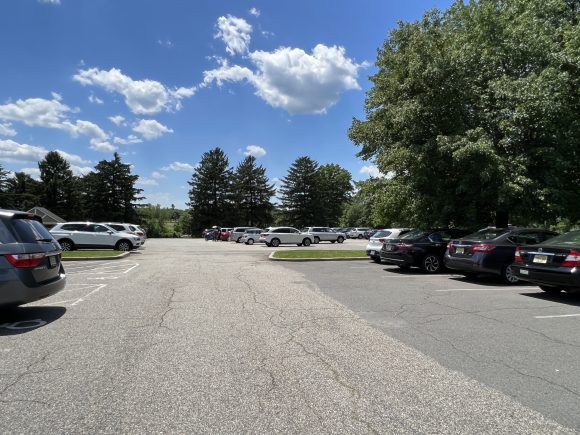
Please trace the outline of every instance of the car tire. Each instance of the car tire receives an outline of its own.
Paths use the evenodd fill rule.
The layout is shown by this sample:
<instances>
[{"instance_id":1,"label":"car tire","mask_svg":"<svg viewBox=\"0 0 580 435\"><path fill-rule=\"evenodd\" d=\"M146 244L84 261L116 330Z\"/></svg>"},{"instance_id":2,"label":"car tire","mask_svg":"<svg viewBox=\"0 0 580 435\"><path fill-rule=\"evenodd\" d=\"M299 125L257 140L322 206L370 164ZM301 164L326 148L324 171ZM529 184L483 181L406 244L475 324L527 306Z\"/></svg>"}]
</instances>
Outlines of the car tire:
<instances>
[{"instance_id":1,"label":"car tire","mask_svg":"<svg viewBox=\"0 0 580 435\"><path fill-rule=\"evenodd\" d=\"M344 237L340 236L339 236L336 241L339 243L343 243L344 241Z\"/></svg>"},{"instance_id":2,"label":"car tire","mask_svg":"<svg viewBox=\"0 0 580 435\"><path fill-rule=\"evenodd\" d=\"M318 237L314 237L314 244L319 244L320 242L320 238Z\"/></svg>"},{"instance_id":3,"label":"car tire","mask_svg":"<svg viewBox=\"0 0 580 435\"><path fill-rule=\"evenodd\" d=\"M379 258L381 257L373 256L371 257L374 262L380 264L382 263L381 259Z\"/></svg>"},{"instance_id":4,"label":"car tire","mask_svg":"<svg viewBox=\"0 0 580 435\"><path fill-rule=\"evenodd\" d=\"M363 239L363 235L361 234L359 234L358 237L358 239Z\"/></svg>"},{"instance_id":5,"label":"car tire","mask_svg":"<svg viewBox=\"0 0 580 435\"><path fill-rule=\"evenodd\" d=\"M247 240L246 244L251 245L255 244L254 243L254 240L250 238L250 239Z\"/></svg>"},{"instance_id":6,"label":"car tire","mask_svg":"<svg viewBox=\"0 0 580 435\"><path fill-rule=\"evenodd\" d=\"M74 243L71 240L65 239L61 240L59 240L58 243L60 244L62 251L71 251L75 249Z\"/></svg>"},{"instance_id":7,"label":"car tire","mask_svg":"<svg viewBox=\"0 0 580 435\"><path fill-rule=\"evenodd\" d=\"M549 294L556 294L560 293L563 289L560 287L554 287L550 286L540 285L540 289Z\"/></svg>"},{"instance_id":8,"label":"car tire","mask_svg":"<svg viewBox=\"0 0 580 435\"><path fill-rule=\"evenodd\" d=\"M241 241L241 237L239 237L236 241L236 243L240 243Z\"/></svg>"},{"instance_id":9,"label":"car tire","mask_svg":"<svg viewBox=\"0 0 580 435\"><path fill-rule=\"evenodd\" d=\"M278 247L280 244L280 240L276 238L275 238L271 240L270 245L273 247Z\"/></svg>"},{"instance_id":10,"label":"car tire","mask_svg":"<svg viewBox=\"0 0 580 435\"><path fill-rule=\"evenodd\" d=\"M133 246L132 245L129 241L125 240L121 240L116 244L115 249L121 251L128 251L132 250Z\"/></svg>"},{"instance_id":11,"label":"car tire","mask_svg":"<svg viewBox=\"0 0 580 435\"><path fill-rule=\"evenodd\" d=\"M309 238L305 238L302 243L302 244L304 244L302 245L307 247L311 245L311 240Z\"/></svg>"},{"instance_id":12,"label":"car tire","mask_svg":"<svg viewBox=\"0 0 580 435\"><path fill-rule=\"evenodd\" d=\"M428 273L436 273L440 271L442 267L442 262L440 258L435 255L429 254L424 257L422 261L421 266L424 271Z\"/></svg>"},{"instance_id":13,"label":"car tire","mask_svg":"<svg viewBox=\"0 0 580 435\"><path fill-rule=\"evenodd\" d=\"M332 240L334 241L329 241L333 244L337 242L336 241Z\"/></svg>"},{"instance_id":14,"label":"car tire","mask_svg":"<svg viewBox=\"0 0 580 435\"><path fill-rule=\"evenodd\" d=\"M516 284L521 281L520 280L515 274L511 266L512 265L507 265L502 269L501 276L504 282L511 285Z\"/></svg>"}]
</instances>

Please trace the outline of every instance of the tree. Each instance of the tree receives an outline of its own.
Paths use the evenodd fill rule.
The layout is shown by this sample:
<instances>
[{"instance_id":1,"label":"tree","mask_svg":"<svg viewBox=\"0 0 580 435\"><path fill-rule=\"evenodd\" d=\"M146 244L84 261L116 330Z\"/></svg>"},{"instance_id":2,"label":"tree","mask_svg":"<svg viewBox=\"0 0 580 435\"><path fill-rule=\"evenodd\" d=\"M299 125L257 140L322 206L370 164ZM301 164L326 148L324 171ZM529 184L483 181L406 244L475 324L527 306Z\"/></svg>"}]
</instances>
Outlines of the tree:
<instances>
[{"instance_id":1,"label":"tree","mask_svg":"<svg viewBox=\"0 0 580 435\"><path fill-rule=\"evenodd\" d=\"M513 223L524 224L553 222L560 217L576 221L580 219L580 170L577 163L580 152L580 42L578 26L577 3L563 0L481 0L468 2L458 1L445 12L430 11L418 22L401 24L391 32L379 53L377 61L378 73L372 77L373 87L366 96L366 120L353 120L348 136L361 148L359 155L365 159L374 159L381 172L393 175L382 183L382 219L386 222L399 222L412 225L445 225L451 222L463 226L487 225L497 215L509 211Z\"/></svg>"},{"instance_id":2,"label":"tree","mask_svg":"<svg viewBox=\"0 0 580 435\"><path fill-rule=\"evenodd\" d=\"M320 191L322 217L320 222L328 226L336 226L342 214L344 208L349 199L353 189L352 184L352 178L350 172L336 164L327 164L322 166L318 169L320 181Z\"/></svg>"},{"instance_id":3,"label":"tree","mask_svg":"<svg viewBox=\"0 0 580 435\"><path fill-rule=\"evenodd\" d=\"M122 163L119 153L115 153L112 161L101 160L95 167L95 171L86 175L83 181L85 192L83 203L89 218L98 221L136 222L138 218L136 211L137 206L136 202L144 198L139 196L142 191L134 186L140 176L131 174L131 165Z\"/></svg>"},{"instance_id":4,"label":"tree","mask_svg":"<svg viewBox=\"0 0 580 435\"><path fill-rule=\"evenodd\" d=\"M311 225L320 225L319 220L323 218L323 209L320 184L320 175L318 163L309 157L298 157L289 168L287 176L282 181L282 185L280 189L281 195L281 206L287 223L300 227Z\"/></svg>"},{"instance_id":5,"label":"tree","mask_svg":"<svg viewBox=\"0 0 580 435\"><path fill-rule=\"evenodd\" d=\"M71 187L73 175L68 162L56 151L49 151L46 155L38 164L40 172L40 178L42 182L41 202L43 206L56 214L65 218L69 218L75 214L72 206L68 201L71 195Z\"/></svg>"},{"instance_id":6,"label":"tree","mask_svg":"<svg viewBox=\"0 0 580 435\"><path fill-rule=\"evenodd\" d=\"M13 178L7 180L6 195L6 207L18 210L28 210L40 204L40 199L43 188L41 182L35 180L28 174L21 172L16 172Z\"/></svg>"},{"instance_id":7,"label":"tree","mask_svg":"<svg viewBox=\"0 0 580 435\"><path fill-rule=\"evenodd\" d=\"M229 160L221 148L217 147L204 153L198 166L194 169L191 180L187 183L191 186L189 193L189 212L191 216L192 234L198 234L202 229L216 225L223 225L234 224L235 218L232 214L231 200L232 196L231 191L232 171L229 167Z\"/></svg>"},{"instance_id":8,"label":"tree","mask_svg":"<svg viewBox=\"0 0 580 435\"><path fill-rule=\"evenodd\" d=\"M241 224L252 226L264 226L271 221L273 206L271 199L275 193L274 185L269 183L265 168L261 165L257 165L255 156L247 156L237 167L233 175L233 182L232 184L238 217Z\"/></svg>"},{"instance_id":9,"label":"tree","mask_svg":"<svg viewBox=\"0 0 580 435\"><path fill-rule=\"evenodd\" d=\"M9 203L8 184L9 180L8 176L10 171L5 170L0 163L0 208L7 208Z\"/></svg>"}]
</instances>

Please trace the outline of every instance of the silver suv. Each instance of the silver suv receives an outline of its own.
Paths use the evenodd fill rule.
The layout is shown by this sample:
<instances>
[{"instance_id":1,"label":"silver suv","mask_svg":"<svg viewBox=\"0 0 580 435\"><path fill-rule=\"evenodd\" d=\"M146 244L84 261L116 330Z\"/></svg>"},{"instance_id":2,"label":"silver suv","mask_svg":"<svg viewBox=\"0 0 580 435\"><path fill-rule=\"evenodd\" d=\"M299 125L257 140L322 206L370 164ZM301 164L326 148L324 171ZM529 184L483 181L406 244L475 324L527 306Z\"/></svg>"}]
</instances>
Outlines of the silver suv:
<instances>
[{"instance_id":1,"label":"silver suv","mask_svg":"<svg viewBox=\"0 0 580 435\"><path fill-rule=\"evenodd\" d=\"M314 243L317 244L323 241L327 241L333 243L337 242L342 244L346 236L343 233L335 231L328 227L307 227L302 230L302 232L312 235Z\"/></svg>"},{"instance_id":2,"label":"silver suv","mask_svg":"<svg viewBox=\"0 0 580 435\"><path fill-rule=\"evenodd\" d=\"M0 307L16 306L35 301L52 295L64 289L66 282L66 277L64 269L61 263L61 249L57 242L42 224L40 218L32 214L15 211L0 210Z\"/></svg>"},{"instance_id":3,"label":"silver suv","mask_svg":"<svg viewBox=\"0 0 580 435\"><path fill-rule=\"evenodd\" d=\"M229 237L229 240L240 244L242 237L247 230L252 229L259 229L255 227L234 227Z\"/></svg>"},{"instance_id":4,"label":"silver suv","mask_svg":"<svg viewBox=\"0 0 580 435\"><path fill-rule=\"evenodd\" d=\"M118 232L106 225L88 222L66 222L68 223L58 224L49 231L59 243L63 251L68 251L80 248L113 249L124 251L129 251L137 248L142 244L139 236L123 232Z\"/></svg>"}]
</instances>

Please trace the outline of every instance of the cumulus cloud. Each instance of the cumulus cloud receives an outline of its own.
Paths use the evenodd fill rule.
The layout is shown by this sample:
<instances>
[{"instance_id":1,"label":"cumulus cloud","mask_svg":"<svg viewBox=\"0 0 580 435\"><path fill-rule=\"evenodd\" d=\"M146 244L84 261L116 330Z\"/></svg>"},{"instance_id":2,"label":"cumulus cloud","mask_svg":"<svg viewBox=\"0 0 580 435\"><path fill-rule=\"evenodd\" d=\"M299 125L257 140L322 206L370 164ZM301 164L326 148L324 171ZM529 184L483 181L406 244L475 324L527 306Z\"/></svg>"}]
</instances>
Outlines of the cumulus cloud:
<instances>
[{"instance_id":1,"label":"cumulus cloud","mask_svg":"<svg viewBox=\"0 0 580 435\"><path fill-rule=\"evenodd\" d=\"M12 162L37 162L43 159L48 151L47 149L42 147L19 143L9 139L7 140L0 140L0 160Z\"/></svg>"},{"instance_id":2,"label":"cumulus cloud","mask_svg":"<svg viewBox=\"0 0 580 435\"><path fill-rule=\"evenodd\" d=\"M252 26L243 19L229 15L219 17L216 24L217 32L214 37L222 40L226 46L226 52L231 55L247 53L251 38Z\"/></svg>"},{"instance_id":3,"label":"cumulus cloud","mask_svg":"<svg viewBox=\"0 0 580 435\"><path fill-rule=\"evenodd\" d=\"M113 141L115 143L124 145L141 143L144 141L135 135L130 135L126 138L115 137Z\"/></svg>"},{"instance_id":4,"label":"cumulus cloud","mask_svg":"<svg viewBox=\"0 0 580 435\"><path fill-rule=\"evenodd\" d=\"M176 161L166 166L162 167L161 170L164 171L182 171L193 172L195 168L193 165L186 163Z\"/></svg>"},{"instance_id":5,"label":"cumulus cloud","mask_svg":"<svg viewBox=\"0 0 580 435\"><path fill-rule=\"evenodd\" d=\"M154 114L164 110L166 111L177 110L181 109L181 100L192 96L195 92L195 87L187 88L183 87L171 89L157 81L147 79L143 80L134 80L130 77L122 73L120 69L112 68L108 71L95 68L90 69L80 70L72 78L83 85L88 85L99 86L110 92L115 92L124 96L125 102L132 112L138 114Z\"/></svg>"},{"instance_id":6,"label":"cumulus cloud","mask_svg":"<svg viewBox=\"0 0 580 435\"><path fill-rule=\"evenodd\" d=\"M104 104L103 100L102 100L93 94L91 94L88 98L90 102L94 104L98 104L100 105Z\"/></svg>"},{"instance_id":7,"label":"cumulus cloud","mask_svg":"<svg viewBox=\"0 0 580 435\"><path fill-rule=\"evenodd\" d=\"M62 126L74 137L77 137L81 135L90 137L90 148L98 151L109 152L116 150L117 148L109 142L109 135L102 130L99 126L89 121L81 120L77 120L74 124L69 121L62 122Z\"/></svg>"},{"instance_id":8,"label":"cumulus cloud","mask_svg":"<svg viewBox=\"0 0 580 435\"><path fill-rule=\"evenodd\" d=\"M253 7L249 10L250 15L252 15L256 17L259 17L261 13L257 8Z\"/></svg>"},{"instance_id":9,"label":"cumulus cloud","mask_svg":"<svg viewBox=\"0 0 580 435\"><path fill-rule=\"evenodd\" d=\"M230 65L223 59L219 68L204 72L204 80L201 86L205 87L214 82L220 87L225 82L246 81L253 85L257 95L272 106L282 108L292 114L313 113L323 113L337 102L343 91L360 89L357 79L359 69L368 65L366 63L358 64L346 56L344 47L328 46L319 43L310 54L299 48L282 47L271 52L263 51L256 51L249 53L248 57L255 67L254 71L238 65Z\"/></svg>"},{"instance_id":10,"label":"cumulus cloud","mask_svg":"<svg viewBox=\"0 0 580 435\"><path fill-rule=\"evenodd\" d=\"M89 160L84 160L81 156L73 154L68 153L64 151L58 149L54 150L59 153L62 157L70 163L88 164L93 163Z\"/></svg>"},{"instance_id":11,"label":"cumulus cloud","mask_svg":"<svg viewBox=\"0 0 580 435\"><path fill-rule=\"evenodd\" d=\"M90 167L82 167L75 165L70 165L70 167L74 175L79 176L83 176L88 174L89 173L94 171L94 168Z\"/></svg>"},{"instance_id":12,"label":"cumulus cloud","mask_svg":"<svg viewBox=\"0 0 580 435\"><path fill-rule=\"evenodd\" d=\"M7 136L11 137L16 135L17 134L16 130L13 129L11 123L0 123L0 136Z\"/></svg>"},{"instance_id":13,"label":"cumulus cloud","mask_svg":"<svg viewBox=\"0 0 580 435\"><path fill-rule=\"evenodd\" d=\"M33 179L40 180L40 169L37 167L25 167L27 168L23 168L18 172L22 172L31 176Z\"/></svg>"},{"instance_id":14,"label":"cumulus cloud","mask_svg":"<svg viewBox=\"0 0 580 435\"><path fill-rule=\"evenodd\" d=\"M266 151L264 148L257 145L248 145L245 152L243 153L247 156L253 156L257 158L261 157L265 155L266 155Z\"/></svg>"},{"instance_id":15,"label":"cumulus cloud","mask_svg":"<svg viewBox=\"0 0 580 435\"><path fill-rule=\"evenodd\" d=\"M142 119L133 126L133 131L142 135L145 140L152 140L160 137L164 134L169 133L173 133L173 130L167 127L155 120L148 120Z\"/></svg>"},{"instance_id":16,"label":"cumulus cloud","mask_svg":"<svg viewBox=\"0 0 580 435\"><path fill-rule=\"evenodd\" d=\"M154 179L149 178L139 177L137 184L141 185L150 186L156 186L160 184Z\"/></svg>"},{"instance_id":17,"label":"cumulus cloud","mask_svg":"<svg viewBox=\"0 0 580 435\"><path fill-rule=\"evenodd\" d=\"M156 171L153 171L151 175L154 178L158 179L162 178L166 178L166 176L160 172Z\"/></svg>"},{"instance_id":18,"label":"cumulus cloud","mask_svg":"<svg viewBox=\"0 0 580 435\"><path fill-rule=\"evenodd\" d=\"M383 178L385 175L381 173L377 167L378 166L372 165L367 165L369 166L364 166L360 169L360 173L369 175L369 177L378 178Z\"/></svg>"},{"instance_id":19,"label":"cumulus cloud","mask_svg":"<svg viewBox=\"0 0 580 435\"><path fill-rule=\"evenodd\" d=\"M112 116L108 118L111 122L118 126L125 125L126 125L124 121L125 121L125 119L124 117L120 115L115 115L117 116Z\"/></svg>"}]
</instances>

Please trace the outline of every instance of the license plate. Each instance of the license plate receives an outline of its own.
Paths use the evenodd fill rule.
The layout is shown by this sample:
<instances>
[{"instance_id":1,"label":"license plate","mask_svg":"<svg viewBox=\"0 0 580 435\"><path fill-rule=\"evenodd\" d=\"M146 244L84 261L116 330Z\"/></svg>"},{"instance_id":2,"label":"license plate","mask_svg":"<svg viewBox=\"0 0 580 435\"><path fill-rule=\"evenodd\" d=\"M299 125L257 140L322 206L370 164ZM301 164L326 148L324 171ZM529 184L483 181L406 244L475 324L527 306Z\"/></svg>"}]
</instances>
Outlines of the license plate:
<instances>
[{"instance_id":1,"label":"license plate","mask_svg":"<svg viewBox=\"0 0 580 435\"><path fill-rule=\"evenodd\" d=\"M464 254L465 252L465 248L461 247L457 247L455 251L456 254Z\"/></svg>"},{"instance_id":2,"label":"license plate","mask_svg":"<svg viewBox=\"0 0 580 435\"><path fill-rule=\"evenodd\" d=\"M58 263L57 258L56 256L50 256L48 257L49 261L49 267L51 268L56 267L57 263Z\"/></svg>"},{"instance_id":3,"label":"license plate","mask_svg":"<svg viewBox=\"0 0 580 435\"><path fill-rule=\"evenodd\" d=\"M371 256L376 254L376 251L372 250L371 249L370 254Z\"/></svg>"},{"instance_id":4,"label":"license plate","mask_svg":"<svg viewBox=\"0 0 580 435\"><path fill-rule=\"evenodd\" d=\"M529 271L528 270L520 269L520 274L523 275L529 275Z\"/></svg>"},{"instance_id":5,"label":"license plate","mask_svg":"<svg viewBox=\"0 0 580 435\"><path fill-rule=\"evenodd\" d=\"M544 255L535 255L533 261L533 263L547 264L548 257Z\"/></svg>"}]
</instances>

